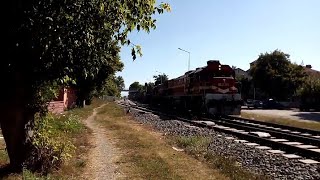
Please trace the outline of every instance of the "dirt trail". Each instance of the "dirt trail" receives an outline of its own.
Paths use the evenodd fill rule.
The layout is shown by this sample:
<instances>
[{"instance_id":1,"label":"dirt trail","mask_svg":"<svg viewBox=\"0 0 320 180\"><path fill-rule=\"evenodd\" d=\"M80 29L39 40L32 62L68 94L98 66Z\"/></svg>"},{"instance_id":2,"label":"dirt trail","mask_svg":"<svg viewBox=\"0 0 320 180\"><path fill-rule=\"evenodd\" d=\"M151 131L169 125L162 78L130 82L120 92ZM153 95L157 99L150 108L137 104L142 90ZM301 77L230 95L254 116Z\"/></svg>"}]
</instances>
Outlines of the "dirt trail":
<instances>
[{"instance_id":1,"label":"dirt trail","mask_svg":"<svg viewBox=\"0 0 320 180\"><path fill-rule=\"evenodd\" d=\"M88 162L83 176L84 179L105 180L110 180L117 179L120 175L118 168L115 162L119 154L119 150L112 144L112 139L108 138L107 133L104 128L100 127L100 126L95 120L96 115L97 113L97 109L103 107L101 106L93 110L93 114L86 119L85 125L93 131L91 141L92 148L89 152Z\"/></svg>"}]
</instances>

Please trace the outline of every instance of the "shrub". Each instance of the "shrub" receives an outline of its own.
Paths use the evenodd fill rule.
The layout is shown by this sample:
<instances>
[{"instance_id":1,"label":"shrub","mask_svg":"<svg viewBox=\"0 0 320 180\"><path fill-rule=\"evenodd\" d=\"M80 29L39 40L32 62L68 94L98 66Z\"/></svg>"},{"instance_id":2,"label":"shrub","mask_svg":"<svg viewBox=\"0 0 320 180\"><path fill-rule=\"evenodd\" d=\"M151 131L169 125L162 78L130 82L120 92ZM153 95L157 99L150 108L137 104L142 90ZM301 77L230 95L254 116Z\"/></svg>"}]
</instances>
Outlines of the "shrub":
<instances>
[{"instance_id":1,"label":"shrub","mask_svg":"<svg viewBox=\"0 0 320 180\"><path fill-rule=\"evenodd\" d=\"M319 106L320 100L320 81L318 78L314 77L308 77L310 78L306 78L305 82L303 84L297 92L298 96L299 96L301 101L300 108L302 110L307 110L311 108L320 109L320 104Z\"/></svg>"},{"instance_id":2,"label":"shrub","mask_svg":"<svg viewBox=\"0 0 320 180\"><path fill-rule=\"evenodd\" d=\"M51 170L59 168L61 164L71 158L71 154L75 151L75 147L69 139L71 134L78 132L82 129L82 125L79 120L78 116L74 115L67 115L56 118L50 114L46 115L48 116L42 117L38 116L35 121L33 133L31 140L31 150L27 160L25 164L26 169L43 174L47 174Z\"/></svg>"}]
</instances>

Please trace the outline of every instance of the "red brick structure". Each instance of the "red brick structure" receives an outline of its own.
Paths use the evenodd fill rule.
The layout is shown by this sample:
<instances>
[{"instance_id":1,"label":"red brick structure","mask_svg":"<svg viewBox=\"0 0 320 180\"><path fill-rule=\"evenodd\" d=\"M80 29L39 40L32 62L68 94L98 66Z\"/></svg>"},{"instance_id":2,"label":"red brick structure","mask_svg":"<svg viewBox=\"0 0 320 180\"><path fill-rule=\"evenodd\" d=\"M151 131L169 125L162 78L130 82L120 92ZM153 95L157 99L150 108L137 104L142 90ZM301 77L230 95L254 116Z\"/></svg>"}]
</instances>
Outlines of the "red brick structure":
<instances>
[{"instance_id":1,"label":"red brick structure","mask_svg":"<svg viewBox=\"0 0 320 180\"><path fill-rule=\"evenodd\" d=\"M312 66L311 65L307 65L304 67L304 71L305 71L307 75L312 76L318 78L320 78L320 71L319 71L312 69Z\"/></svg>"},{"instance_id":2,"label":"red brick structure","mask_svg":"<svg viewBox=\"0 0 320 180\"><path fill-rule=\"evenodd\" d=\"M76 102L76 94L74 89L72 88L62 88L59 93L58 97L53 100L54 101L49 102L48 106L48 110L51 112L56 114L64 112L64 110L69 109L74 107Z\"/></svg>"}]
</instances>

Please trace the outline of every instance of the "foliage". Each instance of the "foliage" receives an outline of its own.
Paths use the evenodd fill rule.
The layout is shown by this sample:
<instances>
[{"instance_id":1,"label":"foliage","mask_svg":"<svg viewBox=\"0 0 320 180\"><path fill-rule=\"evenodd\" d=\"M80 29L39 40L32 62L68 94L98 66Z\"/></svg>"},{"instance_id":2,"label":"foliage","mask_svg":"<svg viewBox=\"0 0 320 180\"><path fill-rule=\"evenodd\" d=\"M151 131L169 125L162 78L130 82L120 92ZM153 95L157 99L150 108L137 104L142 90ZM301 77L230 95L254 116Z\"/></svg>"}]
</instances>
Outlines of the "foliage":
<instances>
[{"instance_id":1,"label":"foliage","mask_svg":"<svg viewBox=\"0 0 320 180\"><path fill-rule=\"evenodd\" d=\"M145 86L144 86L148 94L152 93L152 92L154 88L155 84L151 82L147 83L145 83Z\"/></svg>"},{"instance_id":2,"label":"foliage","mask_svg":"<svg viewBox=\"0 0 320 180\"><path fill-rule=\"evenodd\" d=\"M138 82L134 82L129 86L129 90L131 90L142 91L144 87L143 85L142 85Z\"/></svg>"},{"instance_id":3,"label":"foliage","mask_svg":"<svg viewBox=\"0 0 320 180\"><path fill-rule=\"evenodd\" d=\"M155 75L153 76L155 83L153 84L158 85L163 83L163 82L168 80L168 75L167 75L163 73L164 74Z\"/></svg>"},{"instance_id":4,"label":"foliage","mask_svg":"<svg viewBox=\"0 0 320 180\"><path fill-rule=\"evenodd\" d=\"M266 93L269 97L274 98L278 100L283 100L291 97L302 83L305 76L302 66L299 66L290 62L289 55L283 52L276 50L270 53L260 54L259 58L255 61L253 65L250 69L250 73L253 78L253 82L255 86L259 88Z\"/></svg>"},{"instance_id":5,"label":"foliage","mask_svg":"<svg viewBox=\"0 0 320 180\"><path fill-rule=\"evenodd\" d=\"M306 78L304 82L297 92L298 95L301 96L318 97L320 97L320 79L319 79L315 77L308 77L310 78Z\"/></svg>"},{"instance_id":6,"label":"foliage","mask_svg":"<svg viewBox=\"0 0 320 180\"><path fill-rule=\"evenodd\" d=\"M114 91L114 92L110 94L118 96L118 93L120 96L119 88L117 88L116 79L114 76L114 72L122 70L123 66L123 65L120 61L119 57L116 57L118 63L112 64L114 70L108 70L109 66L105 65L100 69L97 75L93 77L79 76L79 78L76 85L75 86L78 91L77 92L77 96L79 100L78 104L80 105L81 104L83 100L91 101L91 100L94 96L98 96L108 91L106 88L111 88L109 91Z\"/></svg>"},{"instance_id":7,"label":"foliage","mask_svg":"<svg viewBox=\"0 0 320 180\"><path fill-rule=\"evenodd\" d=\"M121 94L121 90L124 89L124 81L122 77L120 76L110 75L103 81L105 82L101 82L101 87L97 88L91 93L90 98L96 97L100 97L105 95L110 96L114 96L119 97Z\"/></svg>"},{"instance_id":8,"label":"foliage","mask_svg":"<svg viewBox=\"0 0 320 180\"><path fill-rule=\"evenodd\" d=\"M237 77L237 80L240 84L240 92L242 96L243 99L247 99L251 97L252 99L252 94L251 92L253 88L253 84L252 79L250 79L243 77Z\"/></svg>"},{"instance_id":9,"label":"foliage","mask_svg":"<svg viewBox=\"0 0 320 180\"><path fill-rule=\"evenodd\" d=\"M121 93L121 90L124 89L124 82L122 77L120 76L117 77L113 76L109 76L109 77L106 81L105 85L102 91L103 96L104 95L120 97Z\"/></svg>"},{"instance_id":10,"label":"foliage","mask_svg":"<svg viewBox=\"0 0 320 180\"><path fill-rule=\"evenodd\" d=\"M124 90L125 86L124 80L122 76L118 76L115 78L115 82L119 90L120 91Z\"/></svg>"},{"instance_id":11,"label":"foliage","mask_svg":"<svg viewBox=\"0 0 320 180\"><path fill-rule=\"evenodd\" d=\"M127 35L136 29L137 31L143 30L147 32L156 28L156 21L153 17L154 14L160 14L167 10L170 11L170 7L167 3L162 3L156 7L156 0L147 0L107 1L85 0L55 1L49 0L31 1L16 0L8 2L5 14L7 14L4 29L6 35L3 40L6 45L4 51L5 57L0 66L1 77L9 77L3 80L8 82L17 81L17 83L24 82L19 86L25 86L26 92L26 100L25 104L31 105L44 102L34 102L38 99L40 88L47 84L50 85L54 82L67 85L74 84L80 89L78 98L85 99L91 92L95 90L95 86L101 86L107 77L122 69L122 64L119 58L120 45L132 45L132 57L136 60L136 53L141 54L141 46L133 45ZM7 92L12 92L8 88Z\"/></svg>"},{"instance_id":12,"label":"foliage","mask_svg":"<svg viewBox=\"0 0 320 180\"><path fill-rule=\"evenodd\" d=\"M91 100L95 93L100 91L105 83L106 79L122 69L123 65L120 60L119 53L122 45L132 45L132 58L136 60L136 53L141 54L141 47L132 43L128 37L129 33L135 30L143 30L147 32L156 28L156 20L153 16L170 10L170 6L166 3L156 4L156 0L115 0L111 1L103 0L55 0L33 0L29 1L19 0L5 1L3 5L5 17L3 23L4 36L2 41L5 45L0 63L0 79L2 83L7 85L2 88L2 94L7 94L0 102L1 107L11 102L10 109L5 112L4 118L1 122L1 128L8 132L4 135L6 139L10 139L7 143L11 163L19 169L24 159L24 153L17 155L18 152L26 152L25 140L23 133L27 130L25 124L32 124L34 114L45 108L44 104L49 100L43 97L47 89L52 89L56 85L74 85L77 90L78 104L82 104L83 100ZM16 121L17 127L10 127L11 120Z\"/></svg>"},{"instance_id":13,"label":"foliage","mask_svg":"<svg viewBox=\"0 0 320 180\"><path fill-rule=\"evenodd\" d=\"M316 77L312 76L306 78L304 82L300 88L298 89L297 94L300 98L300 110L309 110L311 109L320 110L320 79Z\"/></svg>"},{"instance_id":14,"label":"foliage","mask_svg":"<svg viewBox=\"0 0 320 180\"><path fill-rule=\"evenodd\" d=\"M36 171L43 174L47 174L50 170L58 168L63 162L69 160L75 148L71 141L69 140L68 135L79 132L83 127L80 122L79 117L75 115L71 115L67 116L64 115L58 118L55 118L49 114L45 117L40 117L36 118L35 124L34 133L31 140L33 145L32 150L24 166L33 171Z\"/></svg>"}]
</instances>

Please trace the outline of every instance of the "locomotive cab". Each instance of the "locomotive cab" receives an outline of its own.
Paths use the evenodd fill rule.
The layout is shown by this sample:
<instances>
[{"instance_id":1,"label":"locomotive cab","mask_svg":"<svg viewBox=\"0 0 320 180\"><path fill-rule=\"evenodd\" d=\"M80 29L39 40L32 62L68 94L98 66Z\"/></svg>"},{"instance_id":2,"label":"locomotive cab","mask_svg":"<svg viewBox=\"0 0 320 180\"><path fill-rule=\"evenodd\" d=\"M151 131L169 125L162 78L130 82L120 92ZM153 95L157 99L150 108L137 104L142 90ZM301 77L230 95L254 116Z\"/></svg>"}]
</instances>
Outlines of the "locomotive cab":
<instances>
[{"instance_id":1,"label":"locomotive cab","mask_svg":"<svg viewBox=\"0 0 320 180\"><path fill-rule=\"evenodd\" d=\"M226 65L222 65L217 61L208 61L207 63L208 65L206 71L204 71L202 75L202 79L205 79L207 86L205 93L204 91L205 97L205 105L209 113L215 115L239 115L241 108L241 101L242 103L241 96L239 90L238 84L235 78L235 72L230 66Z\"/></svg>"}]
</instances>

